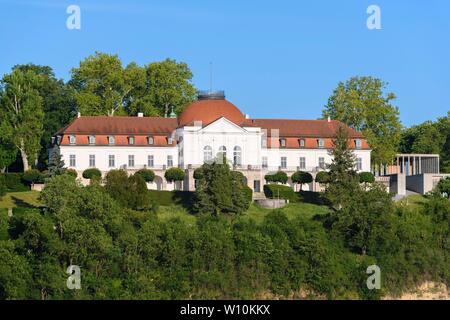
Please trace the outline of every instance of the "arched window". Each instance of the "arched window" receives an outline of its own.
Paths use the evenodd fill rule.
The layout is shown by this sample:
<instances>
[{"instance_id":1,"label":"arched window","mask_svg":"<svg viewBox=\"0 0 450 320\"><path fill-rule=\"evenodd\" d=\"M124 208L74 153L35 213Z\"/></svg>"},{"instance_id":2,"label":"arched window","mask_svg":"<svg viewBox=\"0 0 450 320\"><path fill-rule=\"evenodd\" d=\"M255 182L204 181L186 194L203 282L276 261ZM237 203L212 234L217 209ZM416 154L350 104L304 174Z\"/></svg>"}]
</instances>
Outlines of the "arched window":
<instances>
[{"instance_id":1,"label":"arched window","mask_svg":"<svg viewBox=\"0 0 450 320\"><path fill-rule=\"evenodd\" d=\"M236 166L241 166L242 164L242 154L241 147L237 146L234 147L233 158L233 164Z\"/></svg>"},{"instance_id":2,"label":"arched window","mask_svg":"<svg viewBox=\"0 0 450 320\"><path fill-rule=\"evenodd\" d=\"M204 154L204 161L205 163L212 160L212 148L209 146L205 146L203 150Z\"/></svg>"},{"instance_id":3,"label":"arched window","mask_svg":"<svg viewBox=\"0 0 450 320\"><path fill-rule=\"evenodd\" d=\"M227 154L227 150L225 146L221 146L219 149L218 156L218 158L224 160L222 161L226 163Z\"/></svg>"}]
</instances>

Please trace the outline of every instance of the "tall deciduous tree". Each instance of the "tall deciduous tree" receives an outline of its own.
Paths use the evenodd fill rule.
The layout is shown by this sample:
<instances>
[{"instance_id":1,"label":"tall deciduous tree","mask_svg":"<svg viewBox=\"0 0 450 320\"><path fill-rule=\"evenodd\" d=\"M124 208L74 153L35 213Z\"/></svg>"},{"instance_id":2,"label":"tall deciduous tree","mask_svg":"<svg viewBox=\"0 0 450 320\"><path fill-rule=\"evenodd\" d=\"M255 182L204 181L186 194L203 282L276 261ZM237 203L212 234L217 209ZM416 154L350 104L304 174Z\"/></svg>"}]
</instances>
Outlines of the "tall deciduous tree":
<instances>
[{"instance_id":1,"label":"tall deciduous tree","mask_svg":"<svg viewBox=\"0 0 450 320\"><path fill-rule=\"evenodd\" d=\"M172 106L175 112L181 112L184 107L195 99L196 91L192 83L192 73L187 64L174 61L176 60L167 59L163 61L151 63L147 67L148 79L150 86L150 99L154 107L159 111L160 115L168 116Z\"/></svg>"},{"instance_id":2,"label":"tall deciduous tree","mask_svg":"<svg viewBox=\"0 0 450 320\"><path fill-rule=\"evenodd\" d=\"M391 104L395 97L394 93L385 93L384 91L387 84L379 79L371 77L353 77L344 83L340 82L325 106L322 113L324 118L330 117L336 120L340 120L356 130L360 131L367 137L369 145L372 149L372 163L377 164L390 163L397 151L402 127L399 118L399 109Z\"/></svg>"},{"instance_id":3,"label":"tall deciduous tree","mask_svg":"<svg viewBox=\"0 0 450 320\"><path fill-rule=\"evenodd\" d=\"M37 157L40 147L40 140L43 133L43 121L44 115L42 107L43 102L38 92L34 88L41 79L39 75L32 71L13 70L12 73L4 76L1 82L2 86L1 91L0 122L1 134L2 138L11 141L20 152L24 171L28 170L30 165Z\"/></svg>"}]
</instances>

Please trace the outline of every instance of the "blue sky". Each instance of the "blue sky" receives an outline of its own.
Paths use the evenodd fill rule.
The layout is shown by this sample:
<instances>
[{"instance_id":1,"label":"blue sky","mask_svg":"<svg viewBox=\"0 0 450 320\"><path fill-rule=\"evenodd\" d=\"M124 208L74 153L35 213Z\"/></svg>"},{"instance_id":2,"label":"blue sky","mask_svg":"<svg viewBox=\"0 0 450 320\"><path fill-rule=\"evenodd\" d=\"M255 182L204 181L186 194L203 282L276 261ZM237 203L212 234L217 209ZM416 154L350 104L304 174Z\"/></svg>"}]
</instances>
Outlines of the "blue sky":
<instances>
[{"instance_id":1,"label":"blue sky","mask_svg":"<svg viewBox=\"0 0 450 320\"><path fill-rule=\"evenodd\" d=\"M169 57L188 63L194 74L194 83L198 89L209 89L209 62L213 62L213 89L224 89L228 99L252 117L314 119L320 117L322 108L338 82L354 75L369 75L381 78L390 84L388 89L398 95L395 103L400 109L402 123L407 126L446 115L450 107L450 0L408 0L383 1L379 0L251 1L238 0L207 1L193 0L165 1L41 0L0 0L0 75L9 72L13 65L30 62L52 66L58 78L70 79L70 68L78 65L79 61L96 51L119 54L124 64L134 61L142 65ZM381 9L382 30L370 30L366 27L367 7L376 3ZM71 3L81 7L81 30L66 29L67 8Z\"/></svg>"}]
</instances>

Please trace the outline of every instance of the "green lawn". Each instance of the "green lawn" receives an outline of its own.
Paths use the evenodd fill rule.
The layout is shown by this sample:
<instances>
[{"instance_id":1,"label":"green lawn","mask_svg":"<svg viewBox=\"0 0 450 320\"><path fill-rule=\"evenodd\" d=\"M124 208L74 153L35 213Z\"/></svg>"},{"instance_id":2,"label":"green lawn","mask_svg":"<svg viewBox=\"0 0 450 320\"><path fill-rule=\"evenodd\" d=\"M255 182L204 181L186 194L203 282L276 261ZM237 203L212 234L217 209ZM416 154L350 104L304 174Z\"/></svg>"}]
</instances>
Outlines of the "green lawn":
<instances>
[{"instance_id":1,"label":"green lawn","mask_svg":"<svg viewBox=\"0 0 450 320\"><path fill-rule=\"evenodd\" d=\"M15 192L7 193L0 201L0 208L12 208L21 207L28 208L38 207L42 204L38 201L39 191L25 191L23 192Z\"/></svg>"},{"instance_id":2,"label":"green lawn","mask_svg":"<svg viewBox=\"0 0 450 320\"><path fill-rule=\"evenodd\" d=\"M411 208L419 208L429 201L425 196L421 195L410 195L400 200L397 204L397 205L402 206L407 206Z\"/></svg>"}]
</instances>

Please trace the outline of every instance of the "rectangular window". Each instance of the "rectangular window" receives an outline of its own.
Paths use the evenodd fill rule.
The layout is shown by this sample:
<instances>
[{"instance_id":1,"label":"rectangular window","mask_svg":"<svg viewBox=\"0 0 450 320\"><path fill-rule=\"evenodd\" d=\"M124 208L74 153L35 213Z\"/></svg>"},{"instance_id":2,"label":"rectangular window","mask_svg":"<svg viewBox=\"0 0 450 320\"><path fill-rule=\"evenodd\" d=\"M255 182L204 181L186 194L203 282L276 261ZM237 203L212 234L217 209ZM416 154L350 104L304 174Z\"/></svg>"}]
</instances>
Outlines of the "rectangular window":
<instances>
[{"instance_id":1,"label":"rectangular window","mask_svg":"<svg viewBox=\"0 0 450 320\"><path fill-rule=\"evenodd\" d=\"M167 158L167 167L173 167L173 157L172 155L168 155Z\"/></svg>"},{"instance_id":2,"label":"rectangular window","mask_svg":"<svg viewBox=\"0 0 450 320\"><path fill-rule=\"evenodd\" d=\"M109 155L108 167L109 166L111 168L115 167L115 155Z\"/></svg>"},{"instance_id":3,"label":"rectangular window","mask_svg":"<svg viewBox=\"0 0 450 320\"><path fill-rule=\"evenodd\" d=\"M306 158L304 157L300 157L299 160L299 166L301 170L306 169Z\"/></svg>"},{"instance_id":4,"label":"rectangular window","mask_svg":"<svg viewBox=\"0 0 450 320\"><path fill-rule=\"evenodd\" d=\"M128 166L130 167L134 167L135 165L135 160L134 155L129 155L128 158Z\"/></svg>"},{"instance_id":5,"label":"rectangular window","mask_svg":"<svg viewBox=\"0 0 450 320\"><path fill-rule=\"evenodd\" d=\"M110 136L109 135L108 140L109 145L114 145L115 143L115 137L114 136Z\"/></svg>"},{"instance_id":6,"label":"rectangular window","mask_svg":"<svg viewBox=\"0 0 450 320\"><path fill-rule=\"evenodd\" d=\"M358 171L362 171L362 158L357 158L356 165L357 172Z\"/></svg>"},{"instance_id":7,"label":"rectangular window","mask_svg":"<svg viewBox=\"0 0 450 320\"><path fill-rule=\"evenodd\" d=\"M128 139L129 143L129 145L134 145L135 140L134 136L130 136Z\"/></svg>"},{"instance_id":8,"label":"rectangular window","mask_svg":"<svg viewBox=\"0 0 450 320\"><path fill-rule=\"evenodd\" d=\"M318 148L324 148L324 140L323 139L319 139L317 140Z\"/></svg>"},{"instance_id":9,"label":"rectangular window","mask_svg":"<svg viewBox=\"0 0 450 320\"><path fill-rule=\"evenodd\" d=\"M95 140L96 140L95 136L91 135L92 136L89 136L88 140L90 141L88 141L90 145L95 145Z\"/></svg>"},{"instance_id":10,"label":"rectangular window","mask_svg":"<svg viewBox=\"0 0 450 320\"><path fill-rule=\"evenodd\" d=\"M280 139L280 147L285 148L286 146L286 139Z\"/></svg>"},{"instance_id":11,"label":"rectangular window","mask_svg":"<svg viewBox=\"0 0 450 320\"><path fill-rule=\"evenodd\" d=\"M281 168L286 169L287 167L287 158L285 157L281 157Z\"/></svg>"},{"instance_id":12,"label":"rectangular window","mask_svg":"<svg viewBox=\"0 0 450 320\"><path fill-rule=\"evenodd\" d=\"M268 169L268 158L266 157L262 157L262 168L266 169L267 167Z\"/></svg>"},{"instance_id":13,"label":"rectangular window","mask_svg":"<svg viewBox=\"0 0 450 320\"><path fill-rule=\"evenodd\" d=\"M173 143L173 138L172 137L168 137L167 139L168 145L172 145Z\"/></svg>"},{"instance_id":14,"label":"rectangular window","mask_svg":"<svg viewBox=\"0 0 450 320\"><path fill-rule=\"evenodd\" d=\"M93 167L92 168L96 166L96 162L95 155L89 155L89 167Z\"/></svg>"},{"instance_id":15,"label":"rectangular window","mask_svg":"<svg viewBox=\"0 0 450 320\"><path fill-rule=\"evenodd\" d=\"M362 145L361 141L360 139L356 139L355 142L355 148L357 149L361 149Z\"/></svg>"},{"instance_id":16,"label":"rectangular window","mask_svg":"<svg viewBox=\"0 0 450 320\"><path fill-rule=\"evenodd\" d=\"M148 167L152 167L150 168L154 167L154 156L152 155L148 155L148 164L147 162Z\"/></svg>"},{"instance_id":17,"label":"rectangular window","mask_svg":"<svg viewBox=\"0 0 450 320\"><path fill-rule=\"evenodd\" d=\"M254 192L261 192L261 188L260 184L261 186L260 180L254 180Z\"/></svg>"},{"instance_id":18,"label":"rectangular window","mask_svg":"<svg viewBox=\"0 0 450 320\"><path fill-rule=\"evenodd\" d=\"M325 161L324 157L319 157L319 168L324 169L325 169Z\"/></svg>"},{"instance_id":19,"label":"rectangular window","mask_svg":"<svg viewBox=\"0 0 450 320\"><path fill-rule=\"evenodd\" d=\"M153 145L154 143L154 138L151 136L149 136L148 139L148 143L149 145Z\"/></svg>"},{"instance_id":20,"label":"rectangular window","mask_svg":"<svg viewBox=\"0 0 450 320\"><path fill-rule=\"evenodd\" d=\"M305 146L305 139L299 139L299 144L300 148L304 148Z\"/></svg>"},{"instance_id":21,"label":"rectangular window","mask_svg":"<svg viewBox=\"0 0 450 320\"><path fill-rule=\"evenodd\" d=\"M76 155L72 154L69 157L69 166L71 167L75 167L76 165Z\"/></svg>"},{"instance_id":22,"label":"rectangular window","mask_svg":"<svg viewBox=\"0 0 450 320\"><path fill-rule=\"evenodd\" d=\"M75 145L76 143L76 137L74 135L70 135L69 138L69 142L71 145Z\"/></svg>"}]
</instances>

